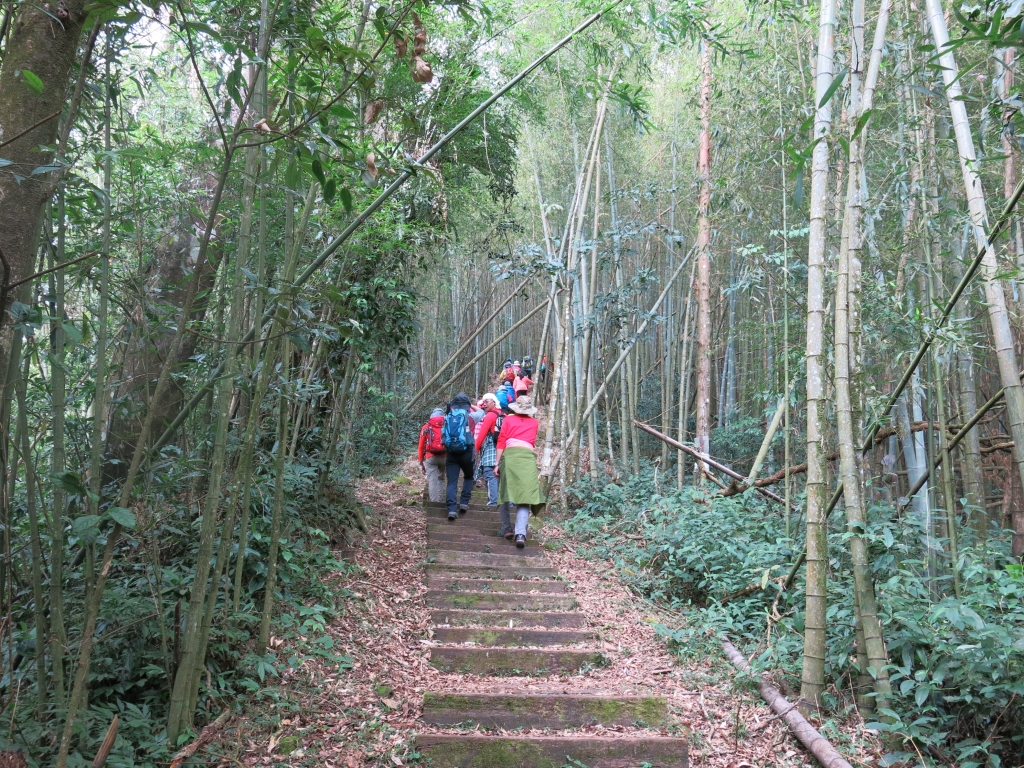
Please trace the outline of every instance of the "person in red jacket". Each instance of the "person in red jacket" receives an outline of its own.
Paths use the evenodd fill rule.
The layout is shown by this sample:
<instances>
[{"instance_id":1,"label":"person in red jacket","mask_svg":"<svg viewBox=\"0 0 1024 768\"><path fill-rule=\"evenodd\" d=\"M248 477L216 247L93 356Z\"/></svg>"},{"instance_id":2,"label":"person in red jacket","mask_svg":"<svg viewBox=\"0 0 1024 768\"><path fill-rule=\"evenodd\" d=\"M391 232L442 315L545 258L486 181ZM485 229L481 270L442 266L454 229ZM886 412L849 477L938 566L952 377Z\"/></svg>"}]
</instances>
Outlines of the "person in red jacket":
<instances>
[{"instance_id":1,"label":"person in red jacket","mask_svg":"<svg viewBox=\"0 0 1024 768\"><path fill-rule=\"evenodd\" d=\"M446 475L446 451L442 442L441 434L444 423L444 410L436 407L431 413L427 423L422 426L420 432L418 451L418 459L422 470L428 481L428 497L431 502L441 503L445 501Z\"/></svg>"},{"instance_id":2,"label":"person in red jacket","mask_svg":"<svg viewBox=\"0 0 1024 768\"><path fill-rule=\"evenodd\" d=\"M526 545L530 513L540 513L546 503L541 489L535 453L539 423L535 417L538 410L529 396L522 396L508 406L512 413L505 417L496 445L497 466L494 474L499 474L499 498L502 527L506 539L514 536L516 547L522 548ZM516 509L514 528L510 518L511 507Z\"/></svg>"}]
</instances>

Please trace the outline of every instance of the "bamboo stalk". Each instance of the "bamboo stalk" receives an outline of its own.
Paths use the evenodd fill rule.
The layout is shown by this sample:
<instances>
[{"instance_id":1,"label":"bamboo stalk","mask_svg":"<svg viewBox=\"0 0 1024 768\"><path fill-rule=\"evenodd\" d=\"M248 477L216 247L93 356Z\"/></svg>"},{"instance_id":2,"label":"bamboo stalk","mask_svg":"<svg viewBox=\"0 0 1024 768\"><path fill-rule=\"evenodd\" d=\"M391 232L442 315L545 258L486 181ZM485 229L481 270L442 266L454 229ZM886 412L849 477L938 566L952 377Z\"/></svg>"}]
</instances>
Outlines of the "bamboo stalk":
<instances>
[{"instance_id":1,"label":"bamboo stalk","mask_svg":"<svg viewBox=\"0 0 1024 768\"><path fill-rule=\"evenodd\" d=\"M745 659L728 639L723 639L722 644L725 654L734 665L749 676L757 685L762 696L776 715L783 718L793 734L815 757L824 768L852 768L851 764L808 722L798 710L797 705L790 702L773 686L762 677L754 673Z\"/></svg>"}]
</instances>

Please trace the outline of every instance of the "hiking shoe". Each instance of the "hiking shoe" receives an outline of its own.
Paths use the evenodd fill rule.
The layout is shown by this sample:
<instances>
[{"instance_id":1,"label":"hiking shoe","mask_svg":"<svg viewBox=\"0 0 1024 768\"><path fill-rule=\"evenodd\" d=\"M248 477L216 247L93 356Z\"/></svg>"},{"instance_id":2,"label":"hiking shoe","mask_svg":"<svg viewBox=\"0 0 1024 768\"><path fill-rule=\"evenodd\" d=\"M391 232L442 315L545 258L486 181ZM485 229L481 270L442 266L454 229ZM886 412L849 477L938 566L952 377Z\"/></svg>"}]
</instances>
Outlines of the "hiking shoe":
<instances>
[{"instance_id":1,"label":"hiking shoe","mask_svg":"<svg viewBox=\"0 0 1024 768\"><path fill-rule=\"evenodd\" d=\"M520 549L525 548L526 544L526 536L522 534L515 535L515 543L516 547Z\"/></svg>"},{"instance_id":2,"label":"hiking shoe","mask_svg":"<svg viewBox=\"0 0 1024 768\"><path fill-rule=\"evenodd\" d=\"M461 506L459 509L459 514L465 515L469 510L469 507L467 506Z\"/></svg>"},{"instance_id":3,"label":"hiking shoe","mask_svg":"<svg viewBox=\"0 0 1024 768\"><path fill-rule=\"evenodd\" d=\"M451 521L455 521L458 517L458 516L456 512L449 512L447 520Z\"/></svg>"},{"instance_id":4,"label":"hiking shoe","mask_svg":"<svg viewBox=\"0 0 1024 768\"><path fill-rule=\"evenodd\" d=\"M508 530L503 534L505 539L511 542L514 538L514 531L510 530Z\"/></svg>"}]
</instances>

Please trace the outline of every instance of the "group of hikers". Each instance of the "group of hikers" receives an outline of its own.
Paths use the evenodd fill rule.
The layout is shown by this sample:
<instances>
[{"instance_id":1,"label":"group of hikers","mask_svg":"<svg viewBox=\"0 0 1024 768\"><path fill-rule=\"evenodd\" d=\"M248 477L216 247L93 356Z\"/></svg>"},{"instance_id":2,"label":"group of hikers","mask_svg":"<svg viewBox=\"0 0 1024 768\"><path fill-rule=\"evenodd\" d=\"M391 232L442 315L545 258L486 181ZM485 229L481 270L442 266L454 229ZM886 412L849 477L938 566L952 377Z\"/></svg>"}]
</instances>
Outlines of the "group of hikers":
<instances>
[{"instance_id":1,"label":"group of hikers","mask_svg":"<svg viewBox=\"0 0 1024 768\"><path fill-rule=\"evenodd\" d=\"M539 511L544 506L535 454L539 423L535 417L538 409L533 401L533 360L527 356L522 361L507 359L497 377L495 391L486 393L474 403L466 393L458 393L445 408L436 407L420 430L418 460L428 482L429 501L446 503L448 520L455 521L468 512L473 486L478 480L487 487L487 508L500 508L501 527L499 534L521 548L526 546L530 513ZM458 485L460 474L464 480L460 496Z\"/></svg>"}]
</instances>

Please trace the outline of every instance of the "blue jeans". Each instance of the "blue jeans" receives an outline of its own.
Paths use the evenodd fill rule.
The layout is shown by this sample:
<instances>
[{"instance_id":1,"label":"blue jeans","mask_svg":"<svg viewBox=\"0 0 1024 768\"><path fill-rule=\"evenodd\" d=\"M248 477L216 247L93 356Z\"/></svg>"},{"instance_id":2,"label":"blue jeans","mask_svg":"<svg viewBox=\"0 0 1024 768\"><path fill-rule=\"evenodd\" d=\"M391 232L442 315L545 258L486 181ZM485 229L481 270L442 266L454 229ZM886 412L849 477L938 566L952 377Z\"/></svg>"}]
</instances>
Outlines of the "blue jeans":
<instances>
[{"instance_id":1,"label":"blue jeans","mask_svg":"<svg viewBox=\"0 0 1024 768\"><path fill-rule=\"evenodd\" d=\"M450 451L446 454L446 471L447 481L446 504L449 514L457 512L460 507L468 507L472 493L473 485L474 455L471 449L460 453L454 453ZM463 486L460 500L458 494L458 482L460 473L463 475Z\"/></svg>"},{"instance_id":2,"label":"blue jeans","mask_svg":"<svg viewBox=\"0 0 1024 768\"><path fill-rule=\"evenodd\" d=\"M487 506L497 506L499 479L494 475L494 466L482 466L481 472L487 486L488 496Z\"/></svg>"}]
</instances>

